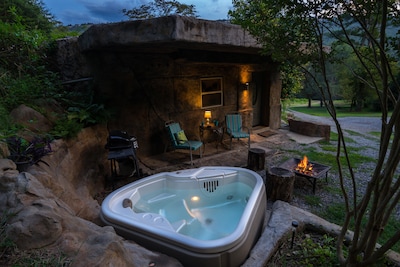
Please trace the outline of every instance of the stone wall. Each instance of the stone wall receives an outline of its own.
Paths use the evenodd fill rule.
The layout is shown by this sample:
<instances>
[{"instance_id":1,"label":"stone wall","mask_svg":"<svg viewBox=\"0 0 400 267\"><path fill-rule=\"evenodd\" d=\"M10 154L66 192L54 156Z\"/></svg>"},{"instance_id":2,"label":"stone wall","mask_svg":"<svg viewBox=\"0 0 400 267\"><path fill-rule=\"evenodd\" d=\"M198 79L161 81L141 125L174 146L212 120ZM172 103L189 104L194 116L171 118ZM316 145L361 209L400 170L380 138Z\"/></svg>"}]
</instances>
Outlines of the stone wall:
<instances>
[{"instance_id":1,"label":"stone wall","mask_svg":"<svg viewBox=\"0 0 400 267\"><path fill-rule=\"evenodd\" d=\"M290 119L288 120L290 131L304 135L308 136L317 137L324 137L325 140L328 141L330 140L330 125L319 124L310 122L297 120Z\"/></svg>"}]
</instances>

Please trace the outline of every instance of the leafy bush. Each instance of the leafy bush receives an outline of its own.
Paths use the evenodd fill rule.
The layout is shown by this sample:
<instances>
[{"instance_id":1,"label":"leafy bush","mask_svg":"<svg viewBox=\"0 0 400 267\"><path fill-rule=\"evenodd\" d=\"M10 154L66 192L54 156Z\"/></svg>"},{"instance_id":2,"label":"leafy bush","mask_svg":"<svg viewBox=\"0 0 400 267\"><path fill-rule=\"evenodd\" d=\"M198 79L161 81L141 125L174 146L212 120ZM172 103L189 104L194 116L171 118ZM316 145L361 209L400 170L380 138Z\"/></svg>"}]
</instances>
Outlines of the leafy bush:
<instances>
[{"instance_id":1,"label":"leafy bush","mask_svg":"<svg viewBox=\"0 0 400 267\"><path fill-rule=\"evenodd\" d=\"M40 1L7 0L0 4L0 46L3 50L0 54L0 113L1 117L0 132L0 139L4 139L17 133L18 127L12 124L8 118L11 110L22 104L26 105L40 111L43 105L43 101L54 103L61 108L57 112L60 119L53 131L56 137L74 137L83 127L104 122L110 117L102 104L94 101L90 86L77 90L73 88L65 88L61 86L58 75L53 69L51 55L56 51L55 43L50 34L49 25L55 25L48 13L43 7ZM40 27L32 27L32 21L40 22ZM57 29L64 31L65 29L58 27ZM43 18L48 22L43 24Z\"/></svg>"},{"instance_id":2,"label":"leafy bush","mask_svg":"<svg viewBox=\"0 0 400 267\"><path fill-rule=\"evenodd\" d=\"M34 137L32 141L28 141L23 138L14 136L7 139L7 144L10 151L10 155L9 158L13 160L17 164L21 162L29 165L36 164L39 162L44 162L41 158L52 152L51 146L50 144L52 139L48 137L40 137L38 136Z\"/></svg>"}]
</instances>

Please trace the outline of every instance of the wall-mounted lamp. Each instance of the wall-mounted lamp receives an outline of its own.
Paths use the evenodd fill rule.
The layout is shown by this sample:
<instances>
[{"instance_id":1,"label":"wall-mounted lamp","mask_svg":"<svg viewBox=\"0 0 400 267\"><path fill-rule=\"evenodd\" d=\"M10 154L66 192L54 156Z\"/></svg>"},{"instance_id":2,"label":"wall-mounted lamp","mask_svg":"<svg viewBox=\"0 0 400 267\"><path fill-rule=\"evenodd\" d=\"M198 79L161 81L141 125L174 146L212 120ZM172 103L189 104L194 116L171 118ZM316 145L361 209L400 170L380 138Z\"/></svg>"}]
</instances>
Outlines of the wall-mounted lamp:
<instances>
[{"instance_id":1,"label":"wall-mounted lamp","mask_svg":"<svg viewBox=\"0 0 400 267\"><path fill-rule=\"evenodd\" d=\"M211 111L205 111L204 116L205 120L206 118L207 123L205 124L209 125L211 117Z\"/></svg>"},{"instance_id":2,"label":"wall-mounted lamp","mask_svg":"<svg viewBox=\"0 0 400 267\"><path fill-rule=\"evenodd\" d=\"M244 90L249 90L249 86L250 86L249 82L246 82L244 85Z\"/></svg>"}]
</instances>

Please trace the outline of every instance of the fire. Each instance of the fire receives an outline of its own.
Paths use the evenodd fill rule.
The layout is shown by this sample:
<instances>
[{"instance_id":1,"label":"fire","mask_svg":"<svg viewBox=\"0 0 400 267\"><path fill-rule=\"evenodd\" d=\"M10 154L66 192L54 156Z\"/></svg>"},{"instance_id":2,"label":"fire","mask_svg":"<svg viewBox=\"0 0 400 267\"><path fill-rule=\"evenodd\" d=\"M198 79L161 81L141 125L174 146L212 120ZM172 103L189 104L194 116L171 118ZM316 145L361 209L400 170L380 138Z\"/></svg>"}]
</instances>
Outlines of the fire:
<instances>
[{"instance_id":1,"label":"fire","mask_svg":"<svg viewBox=\"0 0 400 267\"><path fill-rule=\"evenodd\" d=\"M305 156L303 158L298 164L295 170L299 172L301 172L307 174L312 174L313 168L313 166L310 162L309 164L308 158L309 157Z\"/></svg>"}]
</instances>

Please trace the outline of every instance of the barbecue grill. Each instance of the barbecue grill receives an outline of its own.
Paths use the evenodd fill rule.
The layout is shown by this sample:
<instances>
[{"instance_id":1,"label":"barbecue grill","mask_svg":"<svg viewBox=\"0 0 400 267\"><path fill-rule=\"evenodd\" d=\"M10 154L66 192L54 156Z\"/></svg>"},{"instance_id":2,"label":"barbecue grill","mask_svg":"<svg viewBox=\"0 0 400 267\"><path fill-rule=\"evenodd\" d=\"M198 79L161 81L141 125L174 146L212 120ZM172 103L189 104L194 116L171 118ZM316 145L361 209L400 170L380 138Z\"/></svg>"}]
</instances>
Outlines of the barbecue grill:
<instances>
[{"instance_id":1,"label":"barbecue grill","mask_svg":"<svg viewBox=\"0 0 400 267\"><path fill-rule=\"evenodd\" d=\"M331 168L332 167L309 161L310 164L312 164L312 171L306 173L298 171L296 169L301 160L301 159L296 158L292 158L288 160L279 165L279 167L292 171L298 176L305 177L312 184L313 188L313 193L315 194L316 183L317 179L318 179L322 178L325 174L325 179L327 182L327 178L328 172Z\"/></svg>"},{"instance_id":2,"label":"barbecue grill","mask_svg":"<svg viewBox=\"0 0 400 267\"><path fill-rule=\"evenodd\" d=\"M132 160L134 164L134 169L131 176L136 172L138 178L140 175L137 156L136 155L136 149L138 148L138 144L137 140L134 136L130 136L127 132L118 130L110 131L105 147L108 151L108 160L110 160L111 170L111 175L113 180L118 177L117 164L127 160Z\"/></svg>"}]
</instances>

